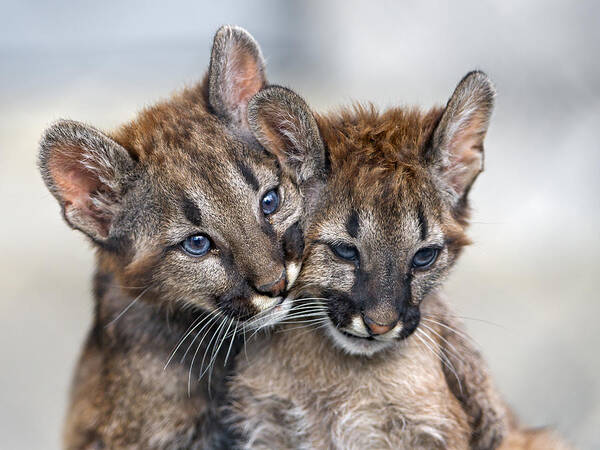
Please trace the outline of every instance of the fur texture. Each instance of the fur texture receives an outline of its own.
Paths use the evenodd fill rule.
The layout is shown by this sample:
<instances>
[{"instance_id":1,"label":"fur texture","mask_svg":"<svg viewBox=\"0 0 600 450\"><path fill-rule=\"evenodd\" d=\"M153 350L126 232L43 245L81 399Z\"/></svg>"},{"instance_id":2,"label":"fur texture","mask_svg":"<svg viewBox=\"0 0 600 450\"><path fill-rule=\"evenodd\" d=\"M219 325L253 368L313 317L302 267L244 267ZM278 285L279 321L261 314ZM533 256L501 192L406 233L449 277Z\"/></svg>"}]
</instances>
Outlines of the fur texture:
<instances>
[{"instance_id":1,"label":"fur texture","mask_svg":"<svg viewBox=\"0 0 600 450\"><path fill-rule=\"evenodd\" d=\"M215 36L209 72L203 82L141 112L134 120L109 134L75 121L58 121L42 137L39 164L45 182L58 201L68 225L88 235L97 250L97 271L95 283L96 312L93 326L77 368L65 430L66 448L228 448L228 438L216 405L224 402L224 380L232 368L231 357L240 347L231 335L260 313L260 325L278 320L287 310L281 292L297 274L304 242L298 224L302 200L293 178L282 172L275 158L264 151L251 135L244 118L249 98L266 84L263 60L254 40L240 28L222 27ZM267 213L263 203L266 193L276 193L277 207Z\"/></svg>"},{"instance_id":2,"label":"fur texture","mask_svg":"<svg viewBox=\"0 0 600 450\"><path fill-rule=\"evenodd\" d=\"M483 142L493 107L494 87L484 73L474 71L461 80L446 107L425 111L395 108L379 114L373 107L357 107L326 116L317 116L318 131L311 124L310 111L302 99L289 90L273 86L259 93L260 102L250 101L250 123L259 141L278 157L285 170L299 174L308 166L321 182L309 184L303 224L306 240L302 269L292 293L297 305L289 320L303 325L287 325L267 339L259 341L247 357L238 356L238 370L232 382L230 419L243 437L242 448L497 448L507 436L519 436L511 414L494 387L480 354L473 348L437 291L468 240L468 191L483 167ZM320 134L327 150L325 159L306 142L320 143L314 136Z\"/></svg>"}]
</instances>

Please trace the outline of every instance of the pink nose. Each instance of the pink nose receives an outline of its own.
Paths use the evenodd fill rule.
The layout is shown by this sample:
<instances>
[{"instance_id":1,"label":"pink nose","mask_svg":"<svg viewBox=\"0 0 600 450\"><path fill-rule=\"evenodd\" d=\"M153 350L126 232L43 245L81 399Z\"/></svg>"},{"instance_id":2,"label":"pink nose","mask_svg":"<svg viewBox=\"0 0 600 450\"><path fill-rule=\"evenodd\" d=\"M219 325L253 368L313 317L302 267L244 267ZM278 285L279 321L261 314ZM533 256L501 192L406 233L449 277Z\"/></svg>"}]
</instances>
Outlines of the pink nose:
<instances>
[{"instance_id":1,"label":"pink nose","mask_svg":"<svg viewBox=\"0 0 600 450\"><path fill-rule=\"evenodd\" d=\"M285 269L279 278L274 282L263 285L256 287L259 292L265 294L275 297L281 294L284 290L286 286L286 274Z\"/></svg>"},{"instance_id":2,"label":"pink nose","mask_svg":"<svg viewBox=\"0 0 600 450\"><path fill-rule=\"evenodd\" d=\"M398 322L398 319L386 324L382 324L377 322L370 318L366 315L364 315L363 320L365 324L369 330L371 334L376 335L380 335L385 333L393 329Z\"/></svg>"}]
</instances>

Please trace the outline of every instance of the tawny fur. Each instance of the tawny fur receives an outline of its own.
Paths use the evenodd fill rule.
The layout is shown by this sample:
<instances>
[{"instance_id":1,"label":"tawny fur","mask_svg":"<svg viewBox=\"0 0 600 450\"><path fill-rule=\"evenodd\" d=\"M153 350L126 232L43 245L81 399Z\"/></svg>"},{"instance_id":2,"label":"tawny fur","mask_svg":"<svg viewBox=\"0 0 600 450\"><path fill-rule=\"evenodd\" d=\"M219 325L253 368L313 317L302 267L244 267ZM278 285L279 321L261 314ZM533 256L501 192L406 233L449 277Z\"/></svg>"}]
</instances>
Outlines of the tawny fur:
<instances>
[{"instance_id":1,"label":"tawny fur","mask_svg":"<svg viewBox=\"0 0 600 450\"><path fill-rule=\"evenodd\" d=\"M283 168L300 173L311 167L313 173L325 172L321 184L309 188L304 222L306 247L301 271L291 296L309 301L319 298L326 311L314 309L303 327L301 313L295 316L303 328L291 324L262 339L238 356L238 369L230 384L230 420L241 433L243 448L420 448L481 449L525 445L530 432L522 431L494 386L480 353L471 345L460 325L437 291L464 246L468 244L468 192L483 166L483 140L493 105L494 89L484 73L472 72L462 80L446 107L424 113L416 109L394 108L383 113L360 106L327 116L317 116L318 131L311 124L309 108L293 92L276 86L263 91L249 105L249 121L259 141L279 158ZM355 326L347 311L374 314L384 323L394 319L399 304L420 307L421 325L404 340L393 342L371 356L348 354L354 350L330 332L335 319L337 328ZM403 261L428 242L444 242L435 265L426 272L412 272ZM354 243L361 251L361 264L336 257L331 246L340 241ZM321 137L325 143L327 163L323 165L318 149ZM312 330L311 321L320 325Z\"/></svg>"},{"instance_id":2,"label":"tawny fur","mask_svg":"<svg viewBox=\"0 0 600 450\"><path fill-rule=\"evenodd\" d=\"M262 311L264 319L284 308L279 303L286 281L296 276L304 242L298 227L302 200L293 180L281 172L274 157L265 152L252 136L245 119L246 103L266 83L261 52L247 32L235 27L222 27L215 36L209 72L204 81L142 111L135 119L109 134L75 121L60 120L47 130L41 140L39 166L45 182L58 201L67 224L89 236L96 250L97 267L94 283L95 311L92 327L76 369L65 426L65 448L144 448L163 449L231 447L231 434L221 419L221 407L225 402L225 379L233 368L232 357L239 349L239 341L225 335ZM211 245L203 255L195 255L184 247L189 237L205 236ZM265 213L260 203L266 192L277 190L280 200L277 210Z\"/></svg>"},{"instance_id":3,"label":"tawny fur","mask_svg":"<svg viewBox=\"0 0 600 450\"><path fill-rule=\"evenodd\" d=\"M290 448L388 449L464 449L469 448L471 429L468 416L449 387L440 360L430 351L441 352L444 343L434 335L435 343L429 343L431 350L413 336L392 348L381 352L369 358L349 355L332 345L325 333L303 329L290 325L254 344L248 350L248 357L241 353L238 359L238 370L231 384L231 395L235 412L244 416L241 431L248 437L244 448L255 449ZM440 317L446 314L437 297L433 296L425 301L423 307L428 314ZM443 333L443 327L436 327L436 332Z\"/></svg>"}]
</instances>

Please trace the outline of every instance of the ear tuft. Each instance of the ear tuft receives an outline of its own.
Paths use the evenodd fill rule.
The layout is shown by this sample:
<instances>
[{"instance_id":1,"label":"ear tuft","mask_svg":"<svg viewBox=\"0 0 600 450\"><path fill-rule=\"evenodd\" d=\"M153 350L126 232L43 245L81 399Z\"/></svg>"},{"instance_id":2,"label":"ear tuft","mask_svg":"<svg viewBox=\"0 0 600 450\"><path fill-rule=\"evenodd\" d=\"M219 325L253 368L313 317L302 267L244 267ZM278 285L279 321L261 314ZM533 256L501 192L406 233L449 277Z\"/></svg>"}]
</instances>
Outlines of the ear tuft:
<instances>
[{"instance_id":1,"label":"ear tuft","mask_svg":"<svg viewBox=\"0 0 600 450\"><path fill-rule=\"evenodd\" d=\"M209 103L218 115L242 128L247 130L246 110L249 99L267 84L265 69L265 65L260 48L252 36L242 28L234 26L222 26L217 32L214 38L208 77L209 89Z\"/></svg>"},{"instance_id":2,"label":"ear tuft","mask_svg":"<svg viewBox=\"0 0 600 450\"><path fill-rule=\"evenodd\" d=\"M248 106L248 120L250 128L259 142L270 152L276 155L282 165L299 183L303 183L312 178L324 176L326 164L325 148L315 119L306 102L298 95L289 89L278 86L272 86L263 90L253 97Z\"/></svg>"},{"instance_id":3,"label":"ear tuft","mask_svg":"<svg viewBox=\"0 0 600 450\"><path fill-rule=\"evenodd\" d=\"M39 167L46 185L61 205L65 219L73 228L81 230L97 242L102 242L108 238L111 226L117 213L125 179L134 166L134 162L126 150L114 141L96 129L74 121L63 120L57 122L45 131L40 143Z\"/></svg>"},{"instance_id":4,"label":"ear tuft","mask_svg":"<svg viewBox=\"0 0 600 450\"><path fill-rule=\"evenodd\" d=\"M483 144L493 109L496 92L493 84L486 74L480 71L471 71L458 84L445 109L433 135L432 148L437 160L440 164L442 176L454 193L456 202L464 203L470 189L478 174L483 170L484 148Z\"/></svg>"}]
</instances>

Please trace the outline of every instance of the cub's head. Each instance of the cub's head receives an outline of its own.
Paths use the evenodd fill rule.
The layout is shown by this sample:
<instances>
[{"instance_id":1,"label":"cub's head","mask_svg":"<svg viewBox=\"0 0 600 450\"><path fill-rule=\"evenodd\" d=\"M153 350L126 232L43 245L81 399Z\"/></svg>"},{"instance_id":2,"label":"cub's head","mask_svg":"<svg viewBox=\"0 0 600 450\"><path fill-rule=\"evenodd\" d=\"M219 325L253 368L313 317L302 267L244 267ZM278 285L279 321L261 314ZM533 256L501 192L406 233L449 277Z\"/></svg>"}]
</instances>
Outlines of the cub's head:
<instances>
[{"instance_id":1,"label":"cub's head","mask_svg":"<svg viewBox=\"0 0 600 450\"><path fill-rule=\"evenodd\" d=\"M372 108L357 108L326 117L317 118L318 128L327 148L324 160L314 149L319 147L318 132L310 122L311 114L304 102L292 92L279 88L270 88L258 94L249 107L250 114L262 119L249 121L263 145L278 154L285 168L298 170L298 162L324 172L324 182L309 196L303 225L306 238L302 269L292 294L297 298L322 299L322 305L299 307L296 317L306 311L314 323L320 323L315 314L325 316L321 322L336 344L349 353L371 355L410 335L419 326L421 301L441 283L468 239L464 233L468 217L468 192L483 167L483 143L493 106L495 91L487 76L480 72L471 72L460 82L445 108L439 108L423 113L415 109L392 109L380 114ZM277 140L286 137L284 144Z\"/></svg>"},{"instance_id":2,"label":"cub's head","mask_svg":"<svg viewBox=\"0 0 600 450\"><path fill-rule=\"evenodd\" d=\"M303 242L298 222L301 211L301 199L294 180L281 170L277 160L260 146L249 130L246 114L248 100L266 84L263 59L252 36L240 28L223 27L216 34L208 73L204 82L144 111L134 120L110 135L78 122L61 120L49 128L42 137L39 164L44 181L59 203L68 224L89 236L98 249L100 268L114 274L127 293L165 306L184 305L219 312L228 318L246 319L262 311L266 321L286 312L281 293L297 278Z\"/></svg>"}]
</instances>

